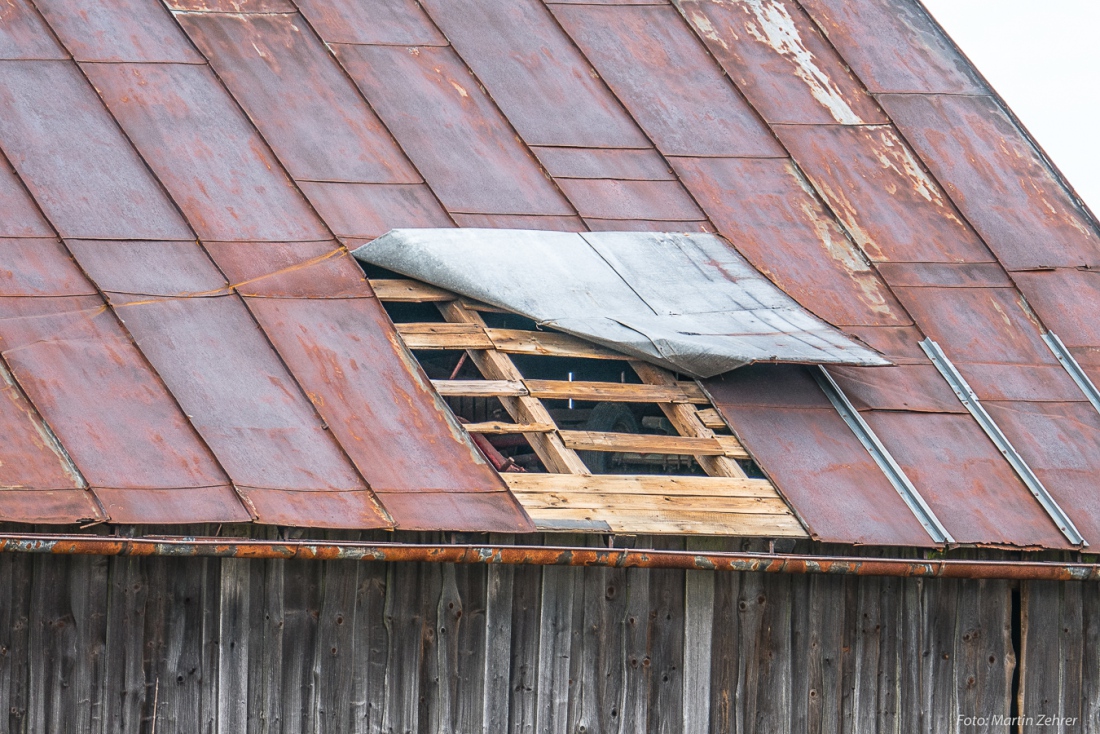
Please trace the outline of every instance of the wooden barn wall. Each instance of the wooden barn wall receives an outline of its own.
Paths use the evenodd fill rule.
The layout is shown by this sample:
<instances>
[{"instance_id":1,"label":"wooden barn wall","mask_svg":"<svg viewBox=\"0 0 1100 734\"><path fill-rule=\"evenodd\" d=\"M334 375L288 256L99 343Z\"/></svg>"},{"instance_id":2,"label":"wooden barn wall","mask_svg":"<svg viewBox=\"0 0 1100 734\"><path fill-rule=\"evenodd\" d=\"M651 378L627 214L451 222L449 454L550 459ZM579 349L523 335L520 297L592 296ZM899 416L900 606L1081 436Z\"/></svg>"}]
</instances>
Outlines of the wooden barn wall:
<instances>
[{"instance_id":1,"label":"wooden barn wall","mask_svg":"<svg viewBox=\"0 0 1100 734\"><path fill-rule=\"evenodd\" d=\"M1020 688L1021 713L1079 718L1075 725L1024 727L1024 731L1100 731L1100 586L1032 583L1016 593L1008 582L770 575L630 569L156 558L57 557L0 553L0 731L19 732L273 733L278 732L687 732L929 732L1016 731L988 717L1011 714L1014 685ZM1014 632L1027 648L1020 682L1014 683L1013 609L1024 624ZM638 543L683 548L683 540L642 539Z\"/></svg>"}]
</instances>

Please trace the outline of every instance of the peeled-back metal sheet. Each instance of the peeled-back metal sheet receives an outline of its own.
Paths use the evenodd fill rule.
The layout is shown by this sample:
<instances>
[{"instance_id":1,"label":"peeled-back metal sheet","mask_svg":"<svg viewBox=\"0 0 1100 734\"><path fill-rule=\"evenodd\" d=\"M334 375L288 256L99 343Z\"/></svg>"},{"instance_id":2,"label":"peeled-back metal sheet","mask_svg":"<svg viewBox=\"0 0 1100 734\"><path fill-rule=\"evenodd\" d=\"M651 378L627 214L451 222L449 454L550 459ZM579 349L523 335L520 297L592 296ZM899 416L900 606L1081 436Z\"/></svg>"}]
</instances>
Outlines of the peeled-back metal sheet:
<instances>
[{"instance_id":1,"label":"peeled-back metal sheet","mask_svg":"<svg viewBox=\"0 0 1100 734\"><path fill-rule=\"evenodd\" d=\"M552 5L552 11L660 151L667 155L744 156L785 156L784 151L689 28L672 6L604 6Z\"/></svg>"},{"instance_id":2,"label":"peeled-back metal sheet","mask_svg":"<svg viewBox=\"0 0 1100 734\"><path fill-rule=\"evenodd\" d=\"M889 122L885 116L801 7L792 0L673 0L675 4L711 52L765 119L770 123L837 124L852 125Z\"/></svg>"},{"instance_id":3,"label":"peeled-back metal sheet","mask_svg":"<svg viewBox=\"0 0 1100 734\"><path fill-rule=\"evenodd\" d=\"M375 238L394 228L403 227L444 227L452 225L452 220L428 187L422 184L371 184L299 181L299 187L335 235L342 238Z\"/></svg>"},{"instance_id":4,"label":"peeled-back metal sheet","mask_svg":"<svg viewBox=\"0 0 1100 734\"><path fill-rule=\"evenodd\" d=\"M687 187L718 228L751 263L806 308L834 325L899 326L911 324L909 316L815 195L811 187L788 160L695 158L676 158L672 163Z\"/></svg>"},{"instance_id":5,"label":"peeled-back metal sheet","mask_svg":"<svg viewBox=\"0 0 1100 734\"><path fill-rule=\"evenodd\" d=\"M88 64L84 69L131 140L168 190L200 238L214 240L248 240L285 241L330 239L330 234L294 186L268 148L207 66L169 64Z\"/></svg>"},{"instance_id":6,"label":"peeled-back metal sheet","mask_svg":"<svg viewBox=\"0 0 1100 734\"><path fill-rule=\"evenodd\" d=\"M1019 129L1011 121L992 98L971 96L884 95L880 99L900 130L970 222L1009 271L1056 267L1100 266L1100 236Z\"/></svg>"},{"instance_id":7,"label":"peeled-back metal sheet","mask_svg":"<svg viewBox=\"0 0 1100 734\"><path fill-rule=\"evenodd\" d=\"M397 337L382 306L374 299L318 299L252 298L249 306L285 361L311 397L327 425L401 529L424 530L448 529L487 532L530 532L535 528L499 476L479 453Z\"/></svg>"},{"instance_id":8,"label":"peeled-back metal sheet","mask_svg":"<svg viewBox=\"0 0 1100 734\"><path fill-rule=\"evenodd\" d=\"M75 64L44 61L0 62L0 144L38 203L63 237L158 239L189 239L194 235L164 196L162 189L115 124L94 91Z\"/></svg>"},{"instance_id":9,"label":"peeled-back metal sheet","mask_svg":"<svg viewBox=\"0 0 1100 734\"><path fill-rule=\"evenodd\" d=\"M843 56L845 61L871 92L930 92L950 94L982 94L985 90L976 73L915 0L799 0L801 4Z\"/></svg>"},{"instance_id":10,"label":"peeled-back metal sheet","mask_svg":"<svg viewBox=\"0 0 1100 734\"><path fill-rule=\"evenodd\" d=\"M933 547L933 541L803 366L759 365L747 367L706 381L702 384L718 410L800 518L814 539L827 542Z\"/></svg>"},{"instance_id":11,"label":"peeled-back metal sheet","mask_svg":"<svg viewBox=\"0 0 1100 734\"><path fill-rule=\"evenodd\" d=\"M531 318L540 323L693 376L708 377L757 361L883 365L886 361L809 314L748 265L729 245L715 235L617 232L577 234L505 230L445 229L437 230L396 230L354 251L357 258ZM515 261L527 264L522 270L514 267Z\"/></svg>"},{"instance_id":12,"label":"peeled-back metal sheet","mask_svg":"<svg viewBox=\"0 0 1100 734\"><path fill-rule=\"evenodd\" d=\"M929 262L992 262L994 258L978 236L962 218L935 180L926 172L917 157L891 126L781 125L774 128L796 161L869 258L874 261Z\"/></svg>"},{"instance_id":13,"label":"peeled-back metal sheet","mask_svg":"<svg viewBox=\"0 0 1100 734\"><path fill-rule=\"evenodd\" d=\"M439 32L414 0L372 0L368 3L357 0L298 0L297 5L326 43L373 44L403 46L447 45L447 41Z\"/></svg>"},{"instance_id":14,"label":"peeled-back metal sheet","mask_svg":"<svg viewBox=\"0 0 1100 734\"><path fill-rule=\"evenodd\" d=\"M448 210L469 213L571 215L574 211L541 170L535 159L517 138L513 130L452 49L428 47L356 46L341 45L336 48L337 56Z\"/></svg>"},{"instance_id":15,"label":"peeled-back metal sheet","mask_svg":"<svg viewBox=\"0 0 1100 734\"><path fill-rule=\"evenodd\" d=\"M65 50L59 45L34 7L30 0L7 0L0 4L0 59L65 59L69 57Z\"/></svg>"},{"instance_id":16,"label":"peeled-back metal sheet","mask_svg":"<svg viewBox=\"0 0 1100 734\"><path fill-rule=\"evenodd\" d=\"M648 148L650 143L601 80L591 72L591 66L540 0L513 0L504 4L493 0L430 0L422 3L456 50L470 66L489 93L528 144L624 148Z\"/></svg>"},{"instance_id":17,"label":"peeled-back metal sheet","mask_svg":"<svg viewBox=\"0 0 1100 734\"><path fill-rule=\"evenodd\" d=\"M162 3L143 0L112 0L108 2L87 2L73 3L68 0L35 0L37 6L55 32L77 61L106 62L205 63L203 57L194 50Z\"/></svg>"},{"instance_id":18,"label":"peeled-back metal sheet","mask_svg":"<svg viewBox=\"0 0 1100 734\"><path fill-rule=\"evenodd\" d=\"M245 15L191 14L178 17L182 26L210 60L216 72L248 114L294 179L380 183L419 183L421 179L351 81L299 15Z\"/></svg>"}]
</instances>

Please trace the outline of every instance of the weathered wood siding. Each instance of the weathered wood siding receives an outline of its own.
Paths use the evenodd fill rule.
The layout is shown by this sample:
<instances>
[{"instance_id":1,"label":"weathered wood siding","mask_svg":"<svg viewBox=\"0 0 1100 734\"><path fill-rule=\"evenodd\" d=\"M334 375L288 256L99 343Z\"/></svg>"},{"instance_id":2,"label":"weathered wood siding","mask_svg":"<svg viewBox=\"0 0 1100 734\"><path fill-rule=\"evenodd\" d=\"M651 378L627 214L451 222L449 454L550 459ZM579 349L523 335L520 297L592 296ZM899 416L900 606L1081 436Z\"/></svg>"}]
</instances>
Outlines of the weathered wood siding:
<instances>
[{"instance_id":1,"label":"weathered wood siding","mask_svg":"<svg viewBox=\"0 0 1100 734\"><path fill-rule=\"evenodd\" d=\"M1 554L0 564L0 730L11 732L133 732L226 734L244 732L687 732L901 732L1010 731L991 723L960 726L960 716L1006 716L1013 712L1013 590L1007 582L824 577L643 570L153 558L55 557ZM1065 732L1100 731L1100 586L1031 583L1021 590L1027 665L1023 675L1022 712L1079 717ZM683 547L680 539L639 539L639 543Z\"/></svg>"}]
</instances>

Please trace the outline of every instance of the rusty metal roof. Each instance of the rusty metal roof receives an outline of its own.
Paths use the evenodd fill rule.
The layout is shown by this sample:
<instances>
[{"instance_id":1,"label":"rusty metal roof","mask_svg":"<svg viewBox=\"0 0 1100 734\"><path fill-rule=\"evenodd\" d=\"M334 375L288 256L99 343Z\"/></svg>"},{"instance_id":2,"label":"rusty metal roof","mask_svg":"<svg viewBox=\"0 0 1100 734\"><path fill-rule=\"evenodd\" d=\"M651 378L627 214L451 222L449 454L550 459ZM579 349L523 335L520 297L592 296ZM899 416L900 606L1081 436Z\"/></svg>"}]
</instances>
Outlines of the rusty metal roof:
<instances>
[{"instance_id":1,"label":"rusty metal roof","mask_svg":"<svg viewBox=\"0 0 1100 734\"><path fill-rule=\"evenodd\" d=\"M1038 146L916 0L691 0L583 3L542 0L124 0L13 0L0 5L0 474L0 520L37 523L163 523L255 521L289 525L523 531L531 525L501 479L472 446L403 346L348 251L394 228L483 227L572 231L643 230L720 233L758 270L817 317L884 353L896 367L831 367L836 384L956 540L967 543L1060 548L1068 544L1026 485L918 344L934 339L1010 445L1091 544L1100 544L1100 415L1046 344L1051 330L1094 382L1100 382L1100 228ZM934 544L803 367L754 367L707 384L724 415L815 537L840 543Z\"/></svg>"}]
</instances>

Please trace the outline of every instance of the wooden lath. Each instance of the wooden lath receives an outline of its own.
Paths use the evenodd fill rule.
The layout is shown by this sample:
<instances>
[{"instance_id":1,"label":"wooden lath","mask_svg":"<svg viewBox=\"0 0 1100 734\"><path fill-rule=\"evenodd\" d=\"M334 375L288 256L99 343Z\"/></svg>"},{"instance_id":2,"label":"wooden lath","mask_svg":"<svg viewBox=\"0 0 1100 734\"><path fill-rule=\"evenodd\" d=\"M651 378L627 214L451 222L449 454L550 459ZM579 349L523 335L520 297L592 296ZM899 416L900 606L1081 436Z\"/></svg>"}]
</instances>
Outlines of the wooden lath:
<instances>
[{"instance_id":1,"label":"wooden lath","mask_svg":"<svg viewBox=\"0 0 1100 734\"><path fill-rule=\"evenodd\" d=\"M436 390L445 397L497 397L512 420L464 424L469 433L522 435L549 473L507 473L501 474L539 527L546 528L598 528L625 533L685 533L777 537L805 537L805 532L768 479L749 479L737 460L750 458L696 382L679 380L668 371L574 337L554 332L488 327L480 313L498 309L469 301L447 291L411 280L388 279L370 281L381 301L435 304L445 322L396 324L397 330L410 349L465 351L484 379L432 380ZM544 399L656 404L679 435L635 434L561 429L543 403ZM525 378L510 354L585 359L612 359L628 362L642 383L547 380ZM692 456L708 476L636 475L592 475L576 451L616 453L637 456Z\"/></svg>"}]
</instances>

